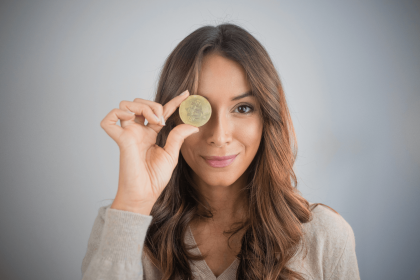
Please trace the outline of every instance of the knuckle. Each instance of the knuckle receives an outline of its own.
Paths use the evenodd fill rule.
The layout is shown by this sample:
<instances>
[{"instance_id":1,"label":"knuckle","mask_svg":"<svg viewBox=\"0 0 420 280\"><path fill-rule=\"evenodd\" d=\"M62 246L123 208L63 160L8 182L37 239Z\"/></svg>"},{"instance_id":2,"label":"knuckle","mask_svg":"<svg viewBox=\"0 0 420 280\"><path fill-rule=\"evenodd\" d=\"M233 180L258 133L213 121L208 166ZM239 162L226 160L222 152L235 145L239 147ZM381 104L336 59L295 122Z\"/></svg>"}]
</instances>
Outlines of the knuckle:
<instances>
[{"instance_id":1,"label":"knuckle","mask_svg":"<svg viewBox=\"0 0 420 280\"><path fill-rule=\"evenodd\" d=\"M147 106L146 109L148 113L154 114L154 108L149 106Z\"/></svg>"},{"instance_id":2,"label":"knuckle","mask_svg":"<svg viewBox=\"0 0 420 280\"><path fill-rule=\"evenodd\" d=\"M129 101L123 100L119 103L119 107L122 108L124 108L125 104L126 106L128 102Z\"/></svg>"},{"instance_id":3,"label":"knuckle","mask_svg":"<svg viewBox=\"0 0 420 280\"><path fill-rule=\"evenodd\" d=\"M163 112L163 106L161 104L157 103L156 103L152 105L153 111L157 112L160 116Z\"/></svg>"},{"instance_id":4,"label":"knuckle","mask_svg":"<svg viewBox=\"0 0 420 280\"><path fill-rule=\"evenodd\" d=\"M116 116L116 113L120 110L122 109L113 108L115 109L112 109L109 113L104 119L104 120L108 118L112 115L115 114Z\"/></svg>"}]
</instances>

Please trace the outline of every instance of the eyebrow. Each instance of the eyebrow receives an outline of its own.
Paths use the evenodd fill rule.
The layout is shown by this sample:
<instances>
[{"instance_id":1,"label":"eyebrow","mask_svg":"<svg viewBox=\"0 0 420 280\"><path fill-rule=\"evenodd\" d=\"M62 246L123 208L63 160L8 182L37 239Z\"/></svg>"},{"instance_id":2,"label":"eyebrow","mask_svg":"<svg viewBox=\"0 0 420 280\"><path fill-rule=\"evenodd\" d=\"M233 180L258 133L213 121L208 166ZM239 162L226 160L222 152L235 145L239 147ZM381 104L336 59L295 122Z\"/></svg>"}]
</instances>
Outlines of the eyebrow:
<instances>
[{"instance_id":1,"label":"eyebrow","mask_svg":"<svg viewBox=\"0 0 420 280\"><path fill-rule=\"evenodd\" d=\"M252 92L250 91L247 92L242 94L234 97L230 100L233 101L237 100L250 96L252 96ZM208 101L208 98L204 96L201 96L207 99Z\"/></svg>"}]
</instances>

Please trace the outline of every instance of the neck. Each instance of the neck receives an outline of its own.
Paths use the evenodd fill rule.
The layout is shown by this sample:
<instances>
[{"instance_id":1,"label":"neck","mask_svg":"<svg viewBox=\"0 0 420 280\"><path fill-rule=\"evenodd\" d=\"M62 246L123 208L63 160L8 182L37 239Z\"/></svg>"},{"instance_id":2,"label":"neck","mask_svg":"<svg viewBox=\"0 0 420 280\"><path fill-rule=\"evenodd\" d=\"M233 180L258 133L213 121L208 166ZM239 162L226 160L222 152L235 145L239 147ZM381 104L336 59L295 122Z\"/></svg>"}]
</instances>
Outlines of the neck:
<instances>
[{"instance_id":1,"label":"neck","mask_svg":"<svg viewBox=\"0 0 420 280\"><path fill-rule=\"evenodd\" d=\"M227 186L212 186L200 181L197 185L200 200L201 204L199 204L199 212L206 212L205 206L213 215L213 217L209 219L200 219L200 222L210 223L214 225L226 226L237 222L241 222L245 220L248 203L248 199L244 190L246 183L245 177L244 175L232 184Z\"/></svg>"}]
</instances>

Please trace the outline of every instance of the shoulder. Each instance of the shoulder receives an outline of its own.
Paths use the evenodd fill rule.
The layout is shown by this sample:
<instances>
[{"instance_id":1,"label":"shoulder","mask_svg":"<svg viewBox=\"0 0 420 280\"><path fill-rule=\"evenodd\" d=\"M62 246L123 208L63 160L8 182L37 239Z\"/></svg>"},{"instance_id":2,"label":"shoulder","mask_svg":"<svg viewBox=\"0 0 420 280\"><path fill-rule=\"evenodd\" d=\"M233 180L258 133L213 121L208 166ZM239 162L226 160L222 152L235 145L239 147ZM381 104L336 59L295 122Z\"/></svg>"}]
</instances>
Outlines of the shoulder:
<instances>
[{"instance_id":1,"label":"shoulder","mask_svg":"<svg viewBox=\"0 0 420 280\"><path fill-rule=\"evenodd\" d=\"M317 205L312 211L312 218L309 222L302 224L304 236L303 241L307 250L306 261L306 266L312 275L323 275L324 278L328 278L333 272L337 270L337 267L340 262L346 262L355 261L355 240L353 230L347 221L339 214L323 205Z\"/></svg>"},{"instance_id":2,"label":"shoulder","mask_svg":"<svg viewBox=\"0 0 420 280\"><path fill-rule=\"evenodd\" d=\"M309 238L324 239L332 241L345 241L350 234L353 234L353 230L347 221L339 214L335 212L331 209L323 205L317 205L312 211L312 219L307 223L303 224L304 231L308 239Z\"/></svg>"},{"instance_id":3,"label":"shoulder","mask_svg":"<svg viewBox=\"0 0 420 280\"><path fill-rule=\"evenodd\" d=\"M315 250L320 253L322 251L329 254L326 256L331 256L334 252L338 254L341 252L349 241L354 243L354 234L350 225L342 216L331 209L323 205L317 205L312 211L312 219L307 223L303 224L304 238L306 244L309 248L309 250Z\"/></svg>"}]
</instances>

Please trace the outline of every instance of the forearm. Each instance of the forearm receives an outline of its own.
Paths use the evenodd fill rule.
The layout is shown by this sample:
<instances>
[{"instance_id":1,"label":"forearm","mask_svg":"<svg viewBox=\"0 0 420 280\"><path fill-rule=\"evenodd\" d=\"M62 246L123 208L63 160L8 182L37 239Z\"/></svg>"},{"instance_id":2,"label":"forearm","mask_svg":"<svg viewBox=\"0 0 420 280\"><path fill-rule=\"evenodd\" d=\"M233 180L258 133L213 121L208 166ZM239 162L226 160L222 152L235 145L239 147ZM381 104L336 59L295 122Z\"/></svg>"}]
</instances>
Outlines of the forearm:
<instances>
[{"instance_id":1,"label":"forearm","mask_svg":"<svg viewBox=\"0 0 420 280\"><path fill-rule=\"evenodd\" d=\"M104 214L103 223L100 223L100 219L96 221L89 240L88 251L84 260L82 272L84 280L102 279L106 280L123 279L134 279L139 280L143 279L143 269L141 259L143 250L144 242L148 227L153 217L145 215L115 209L107 208Z\"/></svg>"}]
</instances>

